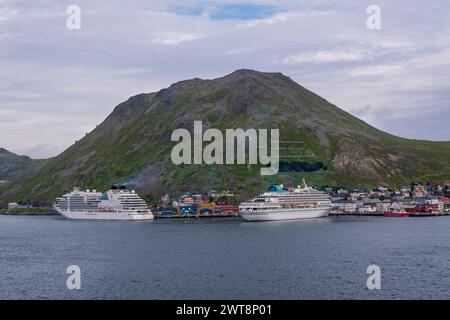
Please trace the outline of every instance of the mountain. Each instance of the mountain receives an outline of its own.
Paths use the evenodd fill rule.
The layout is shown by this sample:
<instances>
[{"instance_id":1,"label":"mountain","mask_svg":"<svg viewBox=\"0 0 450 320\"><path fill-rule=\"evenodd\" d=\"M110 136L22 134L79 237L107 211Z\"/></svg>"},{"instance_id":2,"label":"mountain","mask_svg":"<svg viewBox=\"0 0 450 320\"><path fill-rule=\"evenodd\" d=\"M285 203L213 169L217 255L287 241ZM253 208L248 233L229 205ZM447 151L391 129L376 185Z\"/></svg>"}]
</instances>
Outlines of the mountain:
<instances>
[{"instance_id":1,"label":"mountain","mask_svg":"<svg viewBox=\"0 0 450 320\"><path fill-rule=\"evenodd\" d=\"M0 180L9 180L21 177L35 168L42 163L42 160L34 160L26 156L20 156L13 153L3 148L0 148Z\"/></svg>"},{"instance_id":2,"label":"mountain","mask_svg":"<svg viewBox=\"0 0 450 320\"><path fill-rule=\"evenodd\" d=\"M212 187L218 189L230 189L244 197L260 192L271 182L282 182L286 185L298 184L303 177L315 185L370 186L385 184L396 186L416 180L438 180L450 176L450 142L433 142L403 139L383 132L342 110L280 73L266 73L249 70L238 70L226 76L211 80L194 79L175 83L168 88L155 93L139 94L118 105L102 124L55 158L49 160L33 174L11 184L3 196L16 200L25 197L42 200L51 200L74 186L102 190L115 183L124 183L136 189L149 200L156 199L166 192L173 196L185 191L196 191L203 192ZM282 172L274 176L260 176L259 165L176 165L171 162L170 153L176 142L171 142L171 133L177 128L185 128L192 132L194 120L202 120L204 129L217 128L224 132L226 128L280 129L280 156Z\"/></svg>"}]
</instances>

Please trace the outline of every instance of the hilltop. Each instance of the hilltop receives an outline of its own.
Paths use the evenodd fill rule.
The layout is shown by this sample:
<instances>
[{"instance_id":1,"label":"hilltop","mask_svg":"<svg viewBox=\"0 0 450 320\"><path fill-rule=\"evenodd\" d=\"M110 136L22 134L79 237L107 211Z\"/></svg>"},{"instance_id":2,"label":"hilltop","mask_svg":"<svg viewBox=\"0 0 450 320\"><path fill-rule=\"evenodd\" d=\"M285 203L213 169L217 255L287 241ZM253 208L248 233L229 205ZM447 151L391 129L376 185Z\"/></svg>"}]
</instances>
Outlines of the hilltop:
<instances>
[{"instance_id":1,"label":"hilltop","mask_svg":"<svg viewBox=\"0 0 450 320\"><path fill-rule=\"evenodd\" d=\"M15 200L25 197L42 200L51 200L76 185L83 188L107 189L112 183L123 183L137 190L149 200L156 199L166 192L175 195L187 190L203 192L212 187L219 189L230 189L244 197L260 192L271 182L280 182L290 186L296 184L304 177L314 185L369 186L388 184L395 186L418 179L437 180L450 176L450 142L434 142L404 139L383 132L346 112L280 73L268 73L249 70L239 70L220 78L209 80L194 79L178 82L163 90L134 96L116 106L111 114L94 130L56 157L49 160L26 177L11 184L3 196ZM170 158L171 149L176 143L169 140L175 128L185 128L192 131L194 120L202 120L204 128L217 128L223 131L227 128L263 128L280 130L282 172L275 176L260 176L258 165L174 165Z\"/></svg>"},{"instance_id":2,"label":"hilltop","mask_svg":"<svg viewBox=\"0 0 450 320\"><path fill-rule=\"evenodd\" d=\"M43 160L34 160L27 156L20 156L9 151L3 148L0 148L0 180L9 180L21 177L31 171L37 167L42 164Z\"/></svg>"}]
</instances>

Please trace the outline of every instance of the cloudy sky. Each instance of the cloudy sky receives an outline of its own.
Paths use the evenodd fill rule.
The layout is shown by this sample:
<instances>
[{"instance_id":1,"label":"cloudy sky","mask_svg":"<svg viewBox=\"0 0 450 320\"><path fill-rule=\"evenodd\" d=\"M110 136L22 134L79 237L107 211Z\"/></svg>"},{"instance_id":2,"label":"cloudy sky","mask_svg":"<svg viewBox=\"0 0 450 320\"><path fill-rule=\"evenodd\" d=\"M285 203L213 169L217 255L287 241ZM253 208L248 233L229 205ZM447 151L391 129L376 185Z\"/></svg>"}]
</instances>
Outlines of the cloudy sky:
<instances>
[{"instance_id":1,"label":"cloudy sky","mask_svg":"<svg viewBox=\"0 0 450 320\"><path fill-rule=\"evenodd\" d=\"M344 109L381 129L404 137L450 141L450 0L420 1L416 0L288 1L126 1L79 1L18 1L0 0L0 145L14 152L38 158L56 155L99 124L117 104L135 94L159 90L176 81L197 77L208 79L222 76L240 68L282 72L304 86ZM81 30L71 30L66 27L67 6L76 4L81 10ZM368 30L366 23L368 6L373 4L381 7L381 30Z\"/></svg>"}]
</instances>

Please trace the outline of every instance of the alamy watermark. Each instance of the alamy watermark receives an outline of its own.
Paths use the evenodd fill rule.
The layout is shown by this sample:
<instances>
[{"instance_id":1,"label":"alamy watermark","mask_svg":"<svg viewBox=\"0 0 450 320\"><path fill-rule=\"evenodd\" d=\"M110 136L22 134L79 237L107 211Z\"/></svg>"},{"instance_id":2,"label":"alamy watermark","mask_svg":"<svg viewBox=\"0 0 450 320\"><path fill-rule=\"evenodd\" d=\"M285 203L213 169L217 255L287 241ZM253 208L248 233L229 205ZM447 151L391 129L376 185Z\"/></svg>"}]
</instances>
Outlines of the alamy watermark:
<instances>
[{"instance_id":1,"label":"alamy watermark","mask_svg":"<svg viewBox=\"0 0 450 320\"><path fill-rule=\"evenodd\" d=\"M381 28L381 8L377 5L371 5L369 6L368 6L366 11L369 16L366 22L366 25L369 30L380 30Z\"/></svg>"},{"instance_id":2,"label":"alamy watermark","mask_svg":"<svg viewBox=\"0 0 450 320\"><path fill-rule=\"evenodd\" d=\"M174 130L171 136L171 141L175 141L179 142L173 148L171 154L172 162L177 165L184 164L206 164L210 165L215 164L259 164L263 166L260 170L260 175L274 175L278 173L279 167L279 129L248 129L245 131L242 129L225 129L225 158L224 155L224 134L219 129L211 128L203 132L203 126L202 121L194 121L193 138L189 130L181 128ZM270 155L268 154L269 148L268 143L269 133L270 131ZM209 143L203 148L204 142ZM248 145L248 156L246 152Z\"/></svg>"},{"instance_id":3,"label":"alamy watermark","mask_svg":"<svg viewBox=\"0 0 450 320\"><path fill-rule=\"evenodd\" d=\"M72 4L67 7L66 12L68 16L66 20L66 27L70 30L80 30L81 28L81 8L77 5Z\"/></svg>"},{"instance_id":4,"label":"alamy watermark","mask_svg":"<svg viewBox=\"0 0 450 320\"><path fill-rule=\"evenodd\" d=\"M368 275L369 273L370 275L367 279L366 285L369 290L373 290L375 289L380 290L381 288L381 270L379 266L375 265L369 265L366 271Z\"/></svg>"},{"instance_id":5,"label":"alamy watermark","mask_svg":"<svg viewBox=\"0 0 450 320\"><path fill-rule=\"evenodd\" d=\"M69 290L79 289L77 290L81 289L81 270L79 266L77 265L71 265L67 267L66 273L71 275L67 278L66 285Z\"/></svg>"}]
</instances>

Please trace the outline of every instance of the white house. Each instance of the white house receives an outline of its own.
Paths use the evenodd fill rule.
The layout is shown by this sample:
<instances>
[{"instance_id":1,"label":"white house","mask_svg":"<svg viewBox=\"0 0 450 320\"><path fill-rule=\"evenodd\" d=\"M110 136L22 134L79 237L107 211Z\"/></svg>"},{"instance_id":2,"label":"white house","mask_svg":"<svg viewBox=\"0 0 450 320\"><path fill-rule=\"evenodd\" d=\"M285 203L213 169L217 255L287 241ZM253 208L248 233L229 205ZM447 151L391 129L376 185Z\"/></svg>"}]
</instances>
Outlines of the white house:
<instances>
[{"instance_id":1,"label":"white house","mask_svg":"<svg viewBox=\"0 0 450 320\"><path fill-rule=\"evenodd\" d=\"M8 209L14 209L19 208L19 204L18 204L14 202L10 203L8 203Z\"/></svg>"}]
</instances>

